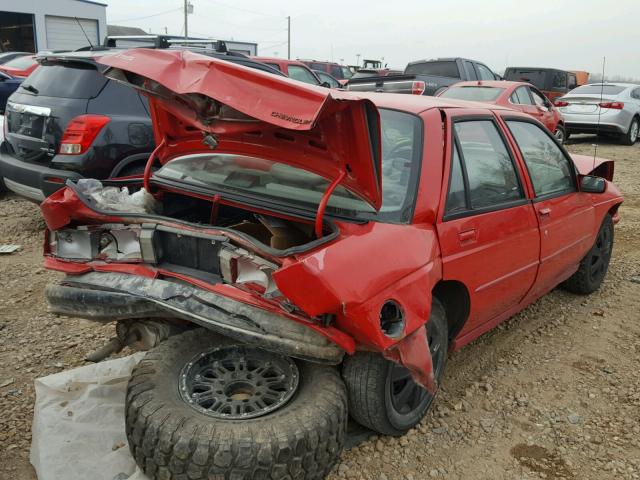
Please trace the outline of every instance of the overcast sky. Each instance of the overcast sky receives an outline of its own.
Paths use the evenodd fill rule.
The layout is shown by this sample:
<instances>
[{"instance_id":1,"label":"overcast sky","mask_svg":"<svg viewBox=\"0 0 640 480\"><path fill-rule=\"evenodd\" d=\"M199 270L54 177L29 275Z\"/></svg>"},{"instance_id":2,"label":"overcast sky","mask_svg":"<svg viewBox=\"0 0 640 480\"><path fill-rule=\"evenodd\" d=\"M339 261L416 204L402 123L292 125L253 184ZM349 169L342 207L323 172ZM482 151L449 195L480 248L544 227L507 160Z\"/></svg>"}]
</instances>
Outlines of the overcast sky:
<instances>
[{"instance_id":1,"label":"overcast sky","mask_svg":"<svg viewBox=\"0 0 640 480\"><path fill-rule=\"evenodd\" d=\"M403 68L409 60L447 56L461 56L483 61L499 73L508 66L542 66L597 72L602 70L602 58L606 56L606 74L640 78L640 0L634 0L537 0L532 2L499 0L484 2L473 0L428 1L422 0L369 1L353 0L288 1L284 0L191 0L195 13L189 16L189 35L257 42L260 55L287 57L286 16L291 16L292 32L292 58L310 58L355 64L357 58L384 58L390 67ZM182 0L105 0L108 24L135 26L157 33L183 34Z\"/></svg>"}]
</instances>

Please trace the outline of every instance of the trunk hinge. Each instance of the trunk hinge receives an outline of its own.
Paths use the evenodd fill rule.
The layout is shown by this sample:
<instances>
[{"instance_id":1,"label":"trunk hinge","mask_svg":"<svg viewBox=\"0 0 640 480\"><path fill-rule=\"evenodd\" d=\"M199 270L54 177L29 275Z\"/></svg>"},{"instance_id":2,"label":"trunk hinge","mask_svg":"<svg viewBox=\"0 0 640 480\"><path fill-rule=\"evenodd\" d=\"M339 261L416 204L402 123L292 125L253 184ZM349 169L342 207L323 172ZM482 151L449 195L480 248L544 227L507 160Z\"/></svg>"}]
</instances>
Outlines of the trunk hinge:
<instances>
[{"instance_id":1,"label":"trunk hinge","mask_svg":"<svg viewBox=\"0 0 640 480\"><path fill-rule=\"evenodd\" d=\"M143 178L143 185L145 190L150 193L149 185L149 181L151 174L153 164L156 157L159 152L166 144L166 137L164 137L158 146L153 150L148 159L145 168Z\"/></svg>"},{"instance_id":2,"label":"trunk hinge","mask_svg":"<svg viewBox=\"0 0 640 480\"><path fill-rule=\"evenodd\" d=\"M315 222L315 234L317 238L321 238L323 235L323 219L327 204L331 195L335 189L340 183L346 175L346 170L341 170L336 178L326 189L318 206Z\"/></svg>"}]
</instances>

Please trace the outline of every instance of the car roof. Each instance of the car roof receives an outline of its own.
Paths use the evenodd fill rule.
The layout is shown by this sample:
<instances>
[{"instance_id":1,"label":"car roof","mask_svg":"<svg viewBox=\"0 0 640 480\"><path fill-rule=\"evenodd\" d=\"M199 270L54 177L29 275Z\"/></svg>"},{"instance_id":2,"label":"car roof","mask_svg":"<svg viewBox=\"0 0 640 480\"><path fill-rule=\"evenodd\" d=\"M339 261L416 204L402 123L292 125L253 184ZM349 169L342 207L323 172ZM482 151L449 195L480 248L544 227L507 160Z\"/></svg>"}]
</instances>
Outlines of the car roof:
<instances>
[{"instance_id":1,"label":"car roof","mask_svg":"<svg viewBox=\"0 0 640 480\"><path fill-rule=\"evenodd\" d=\"M508 67L505 69L505 73L508 70L524 70L551 71L556 72L575 73L571 71L558 68L542 67Z\"/></svg>"},{"instance_id":2,"label":"car roof","mask_svg":"<svg viewBox=\"0 0 640 480\"><path fill-rule=\"evenodd\" d=\"M461 57L439 57L437 58L426 59L416 60L408 63L408 66L409 65L428 62L441 61L458 61L456 60L468 61L476 63L483 63L483 62Z\"/></svg>"},{"instance_id":3,"label":"car roof","mask_svg":"<svg viewBox=\"0 0 640 480\"><path fill-rule=\"evenodd\" d=\"M601 83L590 83L580 86L616 86L630 88L636 87L640 86L640 84L631 83L623 82L607 82L603 83L599 82Z\"/></svg>"},{"instance_id":4,"label":"car roof","mask_svg":"<svg viewBox=\"0 0 640 480\"><path fill-rule=\"evenodd\" d=\"M282 63L290 65L303 65L308 68L308 66L302 62L297 60L293 60L274 57L251 56L250 58L257 61L264 62L275 62Z\"/></svg>"},{"instance_id":5,"label":"car roof","mask_svg":"<svg viewBox=\"0 0 640 480\"><path fill-rule=\"evenodd\" d=\"M498 88L503 88L507 89L512 87L525 86L534 86L527 82L514 81L500 80L477 80L473 81L469 81L459 82L452 85L449 88L463 87L476 86Z\"/></svg>"},{"instance_id":6,"label":"car roof","mask_svg":"<svg viewBox=\"0 0 640 480\"><path fill-rule=\"evenodd\" d=\"M431 109L453 109L462 108L479 109L489 111L501 110L513 112L511 108L486 103L419 95L373 92L350 92L346 91L345 94L349 94L357 98L365 98L373 102L377 108L391 109L404 111L409 113L418 114Z\"/></svg>"}]
</instances>

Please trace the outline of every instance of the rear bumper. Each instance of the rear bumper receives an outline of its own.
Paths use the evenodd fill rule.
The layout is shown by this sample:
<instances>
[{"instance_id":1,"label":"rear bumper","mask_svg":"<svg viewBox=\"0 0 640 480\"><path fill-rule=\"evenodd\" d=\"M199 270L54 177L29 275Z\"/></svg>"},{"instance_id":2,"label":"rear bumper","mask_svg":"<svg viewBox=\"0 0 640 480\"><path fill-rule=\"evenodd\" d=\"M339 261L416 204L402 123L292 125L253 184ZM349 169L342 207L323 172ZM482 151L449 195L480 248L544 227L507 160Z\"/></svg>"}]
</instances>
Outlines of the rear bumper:
<instances>
[{"instance_id":1,"label":"rear bumper","mask_svg":"<svg viewBox=\"0 0 640 480\"><path fill-rule=\"evenodd\" d=\"M141 318L159 317L164 318L172 317L190 321L194 323L240 341L256 345L264 349L306 360L337 365L342 359L344 350L321 334L302 324L278 315L193 286L169 281L116 273L93 272L82 275L68 276L60 284L49 286L45 292L52 312L104 322Z\"/></svg>"},{"instance_id":2,"label":"rear bumper","mask_svg":"<svg viewBox=\"0 0 640 480\"><path fill-rule=\"evenodd\" d=\"M598 125L598 115L593 115L562 113L565 123L566 128L572 133L594 133L598 131L605 133L609 133L622 134L627 133L631 122L631 117L624 110L617 113L603 113L600 118L599 128Z\"/></svg>"},{"instance_id":3,"label":"rear bumper","mask_svg":"<svg viewBox=\"0 0 640 480\"><path fill-rule=\"evenodd\" d=\"M71 179L73 180L83 178L79 173L62 170L51 169L43 165L29 163L20 160L0 150L0 176L4 177L4 181L7 188L17 194L33 201L40 202L53 193L63 187L67 180ZM50 179L56 179L54 182Z\"/></svg>"}]
</instances>

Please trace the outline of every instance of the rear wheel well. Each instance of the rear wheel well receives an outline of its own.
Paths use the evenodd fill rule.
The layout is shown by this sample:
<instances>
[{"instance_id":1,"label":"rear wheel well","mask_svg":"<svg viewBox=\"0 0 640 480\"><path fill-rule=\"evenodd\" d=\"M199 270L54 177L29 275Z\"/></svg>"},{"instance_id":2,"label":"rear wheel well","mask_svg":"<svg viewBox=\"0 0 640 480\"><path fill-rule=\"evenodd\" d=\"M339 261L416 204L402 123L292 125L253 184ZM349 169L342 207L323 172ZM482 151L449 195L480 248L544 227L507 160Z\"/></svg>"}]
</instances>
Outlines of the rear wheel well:
<instances>
[{"instance_id":1,"label":"rear wheel well","mask_svg":"<svg viewBox=\"0 0 640 480\"><path fill-rule=\"evenodd\" d=\"M433 296L437 298L442 304L445 310L448 324L449 340L453 340L462 329L469 316L470 308L470 297L467 289L465 285L458 281L450 280L444 281L438 283L432 291Z\"/></svg>"}]
</instances>

